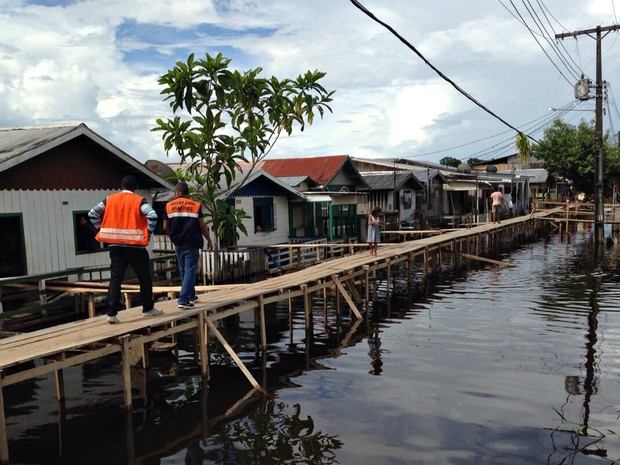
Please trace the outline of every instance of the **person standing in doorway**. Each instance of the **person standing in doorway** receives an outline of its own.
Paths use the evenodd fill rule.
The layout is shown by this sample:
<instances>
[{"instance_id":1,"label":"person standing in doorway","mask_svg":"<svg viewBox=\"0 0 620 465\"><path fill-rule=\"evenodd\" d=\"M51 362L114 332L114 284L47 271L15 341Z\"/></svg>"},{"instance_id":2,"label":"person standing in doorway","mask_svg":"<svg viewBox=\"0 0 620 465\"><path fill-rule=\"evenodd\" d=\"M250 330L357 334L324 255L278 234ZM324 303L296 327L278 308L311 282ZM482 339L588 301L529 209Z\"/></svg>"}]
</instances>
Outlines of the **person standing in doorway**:
<instances>
[{"instance_id":1,"label":"person standing in doorway","mask_svg":"<svg viewBox=\"0 0 620 465\"><path fill-rule=\"evenodd\" d=\"M164 230L169 236L174 244L181 281L181 290L178 300L179 309L192 309L198 298L195 291L196 273L200 249L204 246L203 236L207 241L208 250L212 250L213 246L208 229L203 219L201 204L189 198L189 189L186 182L178 182L175 191L175 198L167 203L164 218Z\"/></svg>"},{"instance_id":2,"label":"person standing in doorway","mask_svg":"<svg viewBox=\"0 0 620 465\"><path fill-rule=\"evenodd\" d=\"M135 193L138 187L137 179L131 175L126 175L121 182L121 191L110 195L89 211L90 222L99 230L96 237L98 241L108 245L111 262L111 274L107 298L108 299L107 320L110 324L119 323L118 312L124 307L121 298L121 286L128 266L132 267L139 281L140 295L144 316L154 316L162 314L162 310L155 308L154 303L152 282L148 252L146 248L157 223L157 214L145 198Z\"/></svg>"},{"instance_id":3,"label":"person standing in doorway","mask_svg":"<svg viewBox=\"0 0 620 465\"><path fill-rule=\"evenodd\" d=\"M496 189L491 195L492 207L491 211L492 213L492 221L495 223L500 223L500 218L503 200L503 196L498 185Z\"/></svg>"},{"instance_id":4,"label":"person standing in doorway","mask_svg":"<svg viewBox=\"0 0 620 465\"><path fill-rule=\"evenodd\" d=\"M380 226L383 222L380 215L382 211L379 207L375 207L371 212L368 218L368 222L367 241L369 244L370 251L370 255L377 256L377 245L380 241Z\"/></svg>"}]
</instances>

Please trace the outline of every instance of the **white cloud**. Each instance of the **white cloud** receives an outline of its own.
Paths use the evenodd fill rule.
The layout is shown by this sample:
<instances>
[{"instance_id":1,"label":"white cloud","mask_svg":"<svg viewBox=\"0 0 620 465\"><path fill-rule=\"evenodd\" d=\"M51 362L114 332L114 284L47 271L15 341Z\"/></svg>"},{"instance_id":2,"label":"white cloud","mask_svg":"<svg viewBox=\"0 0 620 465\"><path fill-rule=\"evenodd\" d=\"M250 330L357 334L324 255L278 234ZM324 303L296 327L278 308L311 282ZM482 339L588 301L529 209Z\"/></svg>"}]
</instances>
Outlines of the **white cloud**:
<instances>
[{"instance_id":1,"label":"white cloud","mask_svg":"<svg viewBox=\"0 0 620 465\"><path fill-rule=\"evenodd\" d=\"M157 118L168 114L168 105L162 101L157 77L193 51L200 55L222 51L239 70L262 66L266 76L293 77L311 68L327 72L323 85L336 92L331 115L289 138L280 139L271 156L294 156L346 153L363 156L404 156L443 151L428 158L432 162L446 155L464 158L495 143L491 140L446 153L442 150L506 131L506 126L458 93L397 38L346 1L319 0L295 2L276 0L153 0L67 1L65 6L47 7L14 0L0 0L0 100L4 103L0 121L3 126L81 121L138 159L165 158L159 136L150 132ZM495 113L516 126L541 117L549 106L559 107L573 99L570 71L561 68L563 77L540 49L529 31L496 1L484 0L480 2L411 0L363 0L364 5L382 20L389 23L439 70ZM584 3L573 0L550 0L545 3L549 13L547 26L549 34L615 23L613 1L595 0ZM566 51L585 73L594 77L594 40L585 37L562 42ZM604 38L604 75L612 87L620 64L616 61L617 32ZM552 56L550 44L540 41ZM525 20L533 27L533 19L525 15Z\"/></svg>"}]
</instances>

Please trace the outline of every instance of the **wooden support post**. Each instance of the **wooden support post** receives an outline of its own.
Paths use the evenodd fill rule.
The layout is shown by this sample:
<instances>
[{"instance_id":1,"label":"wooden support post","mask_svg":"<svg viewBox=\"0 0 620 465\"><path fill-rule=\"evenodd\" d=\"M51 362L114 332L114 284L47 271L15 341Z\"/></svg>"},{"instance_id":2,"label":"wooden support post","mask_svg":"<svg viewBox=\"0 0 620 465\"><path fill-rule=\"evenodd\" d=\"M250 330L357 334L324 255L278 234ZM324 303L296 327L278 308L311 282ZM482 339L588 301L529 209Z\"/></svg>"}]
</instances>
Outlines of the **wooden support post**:
<instances>
[{"instance_id":1,"label":"wooden support post","mask_svg":"<svg viewBox=\"0 0 620 465\"><path fill-rule=\"evenodd\" d=\"M64 382L64 378L63 369L55 370L56 392L56 396L57 400L62 401L65 397ZM58 361L65 361L66 357L65 353L61 353Z\"/></svg>"},{"instance_id":2,"label":"wooden support post","mask_svg":"<svg viewBox=\"0 0 620 465\"><path fill-rule=\"evenodd\" d=\"M9 459L8 438L3 395L3 387L5 374L3 370L0 370L0 465L9 465Z\"/></svg>"},{"instance_id":3,"label":"wooden support post","mask_svg":"<svg viewBox=\"0 0 620 465\"><path fill-rule=\"evenodd\" d=\"M259 305L260 331L261 337L261 345L263 353L265 353L267 349L266 325L265 315L264 298L262 294L258 297Z\"/></svg>"},{"instance_id":4,"label":"wooden support post","mask_svg":"<svg viewBox=\"0 0 620 465\"><path fill-rule=\"evenodd\" d=\"M302 284L301 287L303 293L304 311L305 329L308 330L310 326L311 314L311 306L308 295L309 295L308 291L308 287L306 284Z\"/></svg>"},{"instance_id":5,"label":"wooden support post","mask_svg":"<svg viewBox=\"0 0 620 465\"><path fill-rule=\"evenodd\" d=\"M347 302L350 308L356 316L358 320L364 319L363 317L355 304L348 293L347 293L338 276L334 274L332 275L332 279L336 286L339 291L340 291Z\"/></svg>"},{"instance_id":6,"label":"wooden support post","mask_svg":"<svg viewBox=\"0 0 620 465\"><path fill-rule=\"evenodd\" d=\"M87 302L88 314L89 318L94 318L95 316L95 308L94 293L89 291L86 295Z\"/></svg>"},{"instance_id":7,"label":"wooden support post","mask_svg":"<svg viewBox=\"0 0 620 465\"><path fill-rule=\"evenodd\" d=\"M323 303L325 315L327 315L327 299L328 301L327 294L327 286L323 286L322 290L323 292Z\"/></svg>"},{"instance_id":8,"label":"wooden support post","mask_svg":"<svg viewBox=\"0 0 620 465\"><path fill-rule=\"evenodd\" d=\"M140 352L141 350L142 365L145 370L149 368L150 364L150 360L149 349L152 344L152 342L148 342L141 345ZM136 362L134 363L130 363L130 366L139 362L139 360L136 355L135 359L132 358L131 362Z\"/></svg>"},{"instance_id":9,"label":"wooden support post","mask_svg":"<svg viewBox=\"0 0 620 465\"><path fill-rule=\"evenodd\" d=\"M412 264L413 258L413 254L410 252L407 257L405 268L406 268L407 283L407 287L410 288L412 283L412 276L413 262Z\"/></svg>"},{"instance_id":10,"label":"wooden support post","mask_svg":"<svg viewBox=\"0 0 620 465\"><path fill-rule=\"evenodd\" d=\"M125 335L120 338L122 361L122 369L124 389L124 406L126 410L131 410L132 406L131 374L131 366L130 345L131 335Z\"/></svg>"},{"instance_id":11,"label":"wooden support post","mask_svg":"<svg viewBox=\"0 0 620 465\"><path fill-rule=\"evenodd\" d=\"M389 302L390 296L391 274L391 260L387 258L386 263L386 286L387 298Z\"/></svg>"},{"instance_id":12,"label":"wooden support post","mask_svg":"<svg viewBox=\"0 0 620 465\"><path fill-rule=\"evenodd\" d=\"M369 296L370 292L369 288L370 284L370 276L369 269L370 269L368 265L364 265L365 275L365 299L367 310L368 312Z\"/></svg>"},{"instance_id":13,"label":"wooden support post","mask_svg":"<svg viewBox=\"0 0 620 465\"><path fill-rule=\"evenodd\" d=\"M294 340L293 334L294 336L293 319L292 304L292 300L289 296L288 300L289 308L289 316L288 314L289 320L288 318L289 324L289 343L292 347Z\"/></svg>"},{"instance_id":14,"label":"wooden support post","mask_svg":"<svg viewBox=\"0 0 620 465\"><path fill-rule=\"evenodd\" d=\"M207 330L207 326L205 321L206 317L206 312L200 312L197 317L197 329L199 344L200 361L201 371L202 377L204 381L208 380L209 376L209 357L208 353Z\"/></svg>"},{"instance_id":15,"label":"wooden support post","mask_svg":"<svg viewBox=\"0 0 620 465\"><path fill-rule=\"evenodd\" d=\"M125 294L124 292L125 308L127 309L131 308L132 304L131 301L131 297L130 293L126 292Z\"/></svg>"}]
</instances>

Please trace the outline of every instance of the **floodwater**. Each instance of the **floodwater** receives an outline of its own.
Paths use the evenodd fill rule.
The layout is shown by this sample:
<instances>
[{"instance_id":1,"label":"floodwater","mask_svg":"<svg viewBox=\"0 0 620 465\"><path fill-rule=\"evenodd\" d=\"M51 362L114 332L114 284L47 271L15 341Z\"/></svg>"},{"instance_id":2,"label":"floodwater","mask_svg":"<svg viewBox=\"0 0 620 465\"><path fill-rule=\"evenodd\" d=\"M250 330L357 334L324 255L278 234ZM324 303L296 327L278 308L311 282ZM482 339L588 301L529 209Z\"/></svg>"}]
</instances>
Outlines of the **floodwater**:
<instances>
[{"instance_id":1,"label":"floodwater","mask_svg":"<svg viewBox=\"0 0 620 465\"><path fill-rule=\"evenodd\" d=\"M122 412L122 380L117 357L65 370L66 398L63 409L54 398L54 377L46 377L4 388L11 463L80 465L143 464L189 465L204 464L337 464L349 465L452 464L609 464L620 460L620 249L606 248L603 259L594 261L588 232L581 232L563 244L556 235L495 257L517 266L510 269L476 263L457 273L441 272L407 286L406 278L394 273L395 292L387 293L385 277L380 281L367 318L360 323L350 319L342 303L342 317L335 316L333 299L328 299L326 314L322 297L315 300L313 333L305 334L300 302L289 327L288 304L270 309L267 355L256 352L252 323L221 327L256 377L274 395L271 399L256 393L220 347L213 350L210 388L203 391L192 351L193 335L183 336L178 353L153 354L149 372L133 369L135 410L129 416Z\"/></svg>"}]
</instances>

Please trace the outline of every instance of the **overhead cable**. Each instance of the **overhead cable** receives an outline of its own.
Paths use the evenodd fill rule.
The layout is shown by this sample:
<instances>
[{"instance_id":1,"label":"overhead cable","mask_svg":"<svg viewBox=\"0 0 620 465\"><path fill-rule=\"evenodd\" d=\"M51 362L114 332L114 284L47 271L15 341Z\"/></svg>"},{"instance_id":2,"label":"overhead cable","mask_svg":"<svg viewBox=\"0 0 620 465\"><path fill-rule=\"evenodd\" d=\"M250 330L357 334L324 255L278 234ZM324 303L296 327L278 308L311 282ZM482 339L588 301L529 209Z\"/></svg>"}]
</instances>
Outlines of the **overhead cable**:
<instances>
[{"instance_id":1,"label":"overhead cable","mask_svg":"<svg viewBox=\"0 0 620 465\"><path fill-rule=\"evenodd\" d=\"M357 0L350 0L353 5L373 20L387 29L405 45L417 55L428 66L460 93L476 105L511 129L517 132L521 132L518 129L499 116L476 99L457 84L437 68L420 52L409 42L392 27L378 18Z\"/></svg>"}]
</instances>

